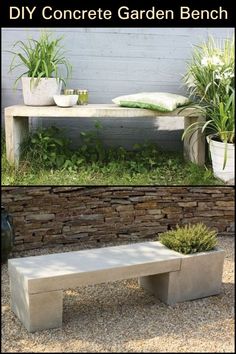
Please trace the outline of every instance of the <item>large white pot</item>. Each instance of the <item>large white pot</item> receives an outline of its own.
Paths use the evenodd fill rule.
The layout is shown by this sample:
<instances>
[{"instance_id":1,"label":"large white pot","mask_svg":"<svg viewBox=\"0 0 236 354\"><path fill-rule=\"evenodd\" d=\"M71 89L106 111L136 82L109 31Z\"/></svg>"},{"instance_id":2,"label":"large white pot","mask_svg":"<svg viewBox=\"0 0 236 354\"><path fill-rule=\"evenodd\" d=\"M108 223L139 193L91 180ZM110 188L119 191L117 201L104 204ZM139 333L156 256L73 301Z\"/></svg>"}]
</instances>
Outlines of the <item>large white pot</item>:
<instances>
[{"instance_id":1,"label":"large white pot","mask_svg":"<svg viewBox=\"0 0 236 354\"><path fill-rule=\"evenodd\" d=\"M213 141L214 135L210 135L208 136L207 137L207 141L209 145L211 156L214 175L219 178L225 182L233 181L235 177L235 171L234 173L235 165L235 147L233 143L227 143L227 147L224 142L221 142L214 140ZM227 149L227 155L226 164L224 168L225 149Z\"/></svg>"},{"instance_id":2,"label":"large white pot","mask_svg":"<svg viewBox=\"0 0 236 354\"><path fill-rule=\"evenodd\" d=\"M41 78L36 85L37 79L33 79L33 80L29 77L22 77L22 83L24 103L26 105L38 106L42 106L55 105L55 103L53 99L53 95L57 95L61 93L62 82L54 78Z\"/></svg>"}]
</instances>

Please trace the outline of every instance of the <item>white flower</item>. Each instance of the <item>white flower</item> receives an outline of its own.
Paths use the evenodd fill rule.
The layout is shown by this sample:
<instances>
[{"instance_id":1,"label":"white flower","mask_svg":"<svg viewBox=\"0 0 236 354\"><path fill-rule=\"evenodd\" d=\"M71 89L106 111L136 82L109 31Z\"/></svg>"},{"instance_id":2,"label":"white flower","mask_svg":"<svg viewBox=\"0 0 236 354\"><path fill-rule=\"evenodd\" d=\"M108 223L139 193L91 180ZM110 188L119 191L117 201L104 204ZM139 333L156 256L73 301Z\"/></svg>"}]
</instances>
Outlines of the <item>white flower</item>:
<instances>
[{"instance_id":1,"label":"white flower","mask_svg":"<svg viewBox=\"0 0 236 354\"><path fill-rule=\"evenodd\" d=\"M213 56L209 59L211 59L210 61L213 66L222 66L224 64L221 59L217 56Z\"/></svg>"},{"instance_id":2,"label":"white flower","mask_svg":"<svg viewBox=\"0 0 236 354\"><path fill-rule=\"evenodd\" d=\"M224 76L226 79L229 78L233 78L234 77L234 73L231 68L227 68L224 72Z\"/></svg>"},{"instance_id":3,"label":"white flower","mask_svg":"<svg viewBox=\"0 0 236 354\"><path fill-rule=\"evenodd\" d=\"M203 57L201 61L201 65L205 67L208 66L222 66L224 65L223 61L217 56L215 55L211 57Z\"/></svg>"},{"instance_id":4,"label":"white flower","mask_svg":"<svg viewBox=\"0 0 236 354\"><path fill-rule=\"evenodd\" d=\"M216 73L215 76L215 78L219 80L223 79L223 77L220 73Z\"/></svg>"},{"instance_id":5,"label":"white flower","mask_svg":"<svg viewBox=\"0 0 236 354\"><path fill-rule=\"evenodd\" d=\"M232 68L229 68L224 71L215 70L214 73L214 75L215 79L222 80L226 80L230 79L234 77L234 72L230 69Z\"/></svg>"},{"instance_id":6,"label":"white flower","mask_svg":"<svg viewBox=\"0 0 236 354\"><path fill-rule=\"evenodd\" d=\"M210 65L209 64L209 57L203 57L201 61L201 65L206 66Z\"/></svg>"},{"instance_id":7,"label":"white flower","mask_svg":"<svg viewBox=\"0 0 236 354\"><path fill-rule=\"evenodd\" d=\"M234 73L232 72L226 72L225 71L224 76L225 79L232 78L234 77Z\"/></svg>"}]
</instances>

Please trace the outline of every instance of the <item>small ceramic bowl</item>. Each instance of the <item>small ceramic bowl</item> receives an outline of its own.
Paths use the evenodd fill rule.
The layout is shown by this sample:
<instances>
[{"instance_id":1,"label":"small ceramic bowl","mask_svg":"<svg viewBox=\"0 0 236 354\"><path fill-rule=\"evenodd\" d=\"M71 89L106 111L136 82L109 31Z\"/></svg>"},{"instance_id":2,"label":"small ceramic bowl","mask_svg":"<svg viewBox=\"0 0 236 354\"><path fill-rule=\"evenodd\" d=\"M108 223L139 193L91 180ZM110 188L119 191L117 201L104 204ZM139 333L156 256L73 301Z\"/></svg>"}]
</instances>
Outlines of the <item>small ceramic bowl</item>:
<instances>
[{"instance_id":1,"label":"small ceramic bowl","mask_svg":"<svg viewBox=\"0 0 236 354\"><path fill-rule=\"evenodd\" d=\"M76 104L77 104L78 99L78 95L65 95L61 94L63 95L54 95L53 98L57 106L62 107L70 107Z\"/></svg>"}]
</instances>

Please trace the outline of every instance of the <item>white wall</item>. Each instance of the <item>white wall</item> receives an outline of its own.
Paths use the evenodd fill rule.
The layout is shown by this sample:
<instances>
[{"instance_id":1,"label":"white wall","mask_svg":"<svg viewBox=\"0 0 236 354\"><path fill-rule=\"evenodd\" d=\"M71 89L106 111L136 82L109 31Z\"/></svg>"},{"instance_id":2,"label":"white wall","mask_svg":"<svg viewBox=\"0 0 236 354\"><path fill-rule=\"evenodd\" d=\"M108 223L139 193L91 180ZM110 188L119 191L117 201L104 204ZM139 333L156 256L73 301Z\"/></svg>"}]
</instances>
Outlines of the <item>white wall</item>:
<instances>
[{"instance_id":1,"label":"white wall","mask_svg":"<svg viewBox=\"0 0 236 354\"><path fill-rule=\"evenodd\" d=\"M233 29L225 28L54 28L49 30L59 36L64 34L64 44L73 67L72 79L68 83L67 87L78 88L85 88L89 90L90 103L110 103L112 98L119 95L143 91L166 91L176 93L187 94L181 80L186 68L187 61L191 56L193 46L206 40L209 34L217 38L224 38L233 34ZM147 140L154 141L164 147L173 150L180 149L182 145L180 139L183 127L183 119L164 118L160 119L149 118L142 119L102 119L103 129L101 135L106 144L121 144L127 147L131 147L133 143ZM16 75L8 73L11 55L8 51L12 49L12 44L19 39L25 40L29 36L38 37L41 29L7 28L2 30L2 109L7 106L22 102L21 86L14 92L12 88ZM55 119L47 120L44 125L56 124L65 128L75 143L79 142L79 131L92 130L95 122L85 118L80 120L66 119L59 122ZM39 118L35 124L43 124Z\"/></svg>"}]
</instances>

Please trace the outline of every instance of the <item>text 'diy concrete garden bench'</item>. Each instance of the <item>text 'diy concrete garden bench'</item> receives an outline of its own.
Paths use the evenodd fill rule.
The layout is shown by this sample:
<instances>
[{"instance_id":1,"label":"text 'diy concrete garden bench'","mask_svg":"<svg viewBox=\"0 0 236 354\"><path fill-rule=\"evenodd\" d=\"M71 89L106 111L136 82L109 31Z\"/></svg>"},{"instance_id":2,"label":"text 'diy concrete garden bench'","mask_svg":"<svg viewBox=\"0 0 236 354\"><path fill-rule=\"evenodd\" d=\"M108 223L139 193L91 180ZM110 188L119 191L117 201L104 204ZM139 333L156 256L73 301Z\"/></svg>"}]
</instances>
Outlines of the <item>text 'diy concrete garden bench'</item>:
<instances>
[{"instance_id":1,"label":"text 'diy concrete garden bench'","mask_svg":"<svg viewBox=\"0 0 236 354\"><path fill-rule=\"evenodd\" d=\"M138 277L140 286L149 291L166 303L171 305L180 302L217 294L220 293L224 255L224 251L219 250L187 256L178 253L167 248L159 242L154 241L133 244L55 254L12 259L8 261L8 265L10 278L11 306L14 312L30 332L42 329L54 328L62 326L63 290L75 287Z\"/></svg>"},{"instance_id":2,"label":"text 'diy concrete garden bench'","mask_svg":"<svg viewBox=\"0 0 236 354\"><path fill-rule=\"evenodd\" d=\"M150 117L167 116L179 118L180 117L184 117L184 127L185 129L194 122L199 122L204 119L196 109L188 108L184 110L178 109L172 112L165 113L146 109L130 108L116 106L115 104L89 104L85 106L79 106L79 105L67 108L63 108L55 106L44 106L40 107L21 105L12 106L5 108L5 123L6 145L7 158L9 162L18 165L20 154L20 144L29 131L29 117L42 117L40 118L54 117L61 118L66 117L81 118L85 117L92 118L115 118ZM199 165L204 165L205 161L205 141L204 137L198 129L191 137L186 137L184 141L184 156L186 160L189 160Z\"/></svg>"}]
</instances>

